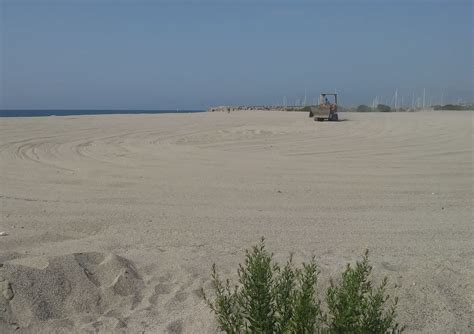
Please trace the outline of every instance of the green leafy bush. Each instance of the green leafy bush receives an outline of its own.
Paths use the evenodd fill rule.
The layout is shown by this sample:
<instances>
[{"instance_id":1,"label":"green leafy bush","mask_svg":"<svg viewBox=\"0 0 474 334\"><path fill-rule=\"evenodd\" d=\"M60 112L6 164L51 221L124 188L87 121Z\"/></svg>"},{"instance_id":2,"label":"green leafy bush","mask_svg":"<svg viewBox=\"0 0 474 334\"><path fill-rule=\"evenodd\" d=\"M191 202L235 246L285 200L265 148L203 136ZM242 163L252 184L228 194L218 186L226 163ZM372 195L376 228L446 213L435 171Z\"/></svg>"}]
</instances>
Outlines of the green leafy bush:
<instances>
[{"instance_id":1,"label":"green leafy bush","mask_svg":"<svg viewBox=\"0 0 474 334\"><path fill-rule=\"evenodd\" d=\"M305 333L399 333L404 330L396 321L396 310L397 298L388 306L389 297L385 292L387 278L383 280L380 286L373 288L370 276L372 268L369 264L367 251L361 262L357 262L354 268L348 265L342 276L340 283L331 282L326 294L326 312L322 311L321 303L317 297L317 283L318 271L314 258L308 263L303 263L301 268L294 267L291 256L283 268L272 260L272 256L265 248L263 237L259 244L246 252L244 264L238 267L238 284L233 287L228 279L224 282L220 279L215 264L212 268L212 279L215 290L215 296L213 300L206 299L211 309L215 314L219 329L226 333Z\"/></svg>"},{"instance_id":2,"label":"green leafy bush","mask_svg":"<svg viewBox=\"0 0 474 334\"><path fill-rule=\"evenodd\" d=\"M397 297L391 306L386 307L386 303L390 297L384 293L388 281L386 276L378 287L374 288L369 278L372 268L369 264L368 257L368 252L367 250L361 262L357 262L354 268L349 265L343 273L341 282L338 286L332 281L327 293L326 299L329 311L327 325L328 323L330 333L394 333L401 332L402 328L395 322L396 314L396 306L398 301Z\"/></svg>"},{"instance_id":3,"label":"green leafy bush","mask_svg":"<svg viewBox=\"0 0 474 334\"><path fill-rule=\"evenodd\" d=\"M382 104L378 104L376 108L377 111L382 112L391 112L391 110L390 106L389 106Z\"/></svg>"},{"instance_id":4,"label":"green leafy bush","mask_svg":"<svg viewBox=\"0 0 474 334\"><path fill-rule=\"evenodd\" d=\"M433 106L433 109L436 110L452 110L456 111L463 110L470 110L474 109L472 104L470 105L458 105L448 104L446 105L437 105Z\"/></svg>"},{"instance_id":5,"label":"green leafy bush","mask_svg":"<svg viewBox=\"0 0 474 334\"><path fill-rule=\"evenodd\" d=\"M370 107L366 105L359 105L356 110L358 112L370 112L374 110Z\"/></svg>"}]
</instances>

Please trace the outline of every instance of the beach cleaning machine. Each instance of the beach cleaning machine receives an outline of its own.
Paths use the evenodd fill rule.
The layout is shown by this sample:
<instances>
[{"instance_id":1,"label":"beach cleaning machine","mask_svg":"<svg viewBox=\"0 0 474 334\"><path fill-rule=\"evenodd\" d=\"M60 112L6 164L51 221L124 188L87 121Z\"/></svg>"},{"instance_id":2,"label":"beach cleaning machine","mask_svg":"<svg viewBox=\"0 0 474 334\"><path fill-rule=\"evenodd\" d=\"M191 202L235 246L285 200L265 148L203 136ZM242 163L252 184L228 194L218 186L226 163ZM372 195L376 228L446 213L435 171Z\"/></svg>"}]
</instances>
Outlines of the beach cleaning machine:
<instances>
[{"instance_id":1,"label":"beach cleaning machine","mask_svg":"<svg viewBox=\"0 0 474 334\"><path fill-rule=\"evenodd\" d=\"M319 100L319 104L316 106L312 106L309 113L309 117L314 118L315 121L338 121L338 114L337 93L324 93L320 95Z\"/></svg>"}]
</instances>

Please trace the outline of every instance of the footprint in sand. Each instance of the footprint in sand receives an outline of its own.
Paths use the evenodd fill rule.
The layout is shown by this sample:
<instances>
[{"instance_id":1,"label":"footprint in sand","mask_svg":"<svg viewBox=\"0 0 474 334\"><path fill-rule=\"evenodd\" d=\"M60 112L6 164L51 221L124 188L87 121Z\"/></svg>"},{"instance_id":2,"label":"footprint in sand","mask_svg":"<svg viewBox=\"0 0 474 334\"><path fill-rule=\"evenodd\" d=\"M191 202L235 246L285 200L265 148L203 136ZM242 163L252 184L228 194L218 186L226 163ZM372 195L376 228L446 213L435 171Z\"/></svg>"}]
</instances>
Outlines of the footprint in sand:
<instances>
[{"instance_id":1,"label":"footprint in sand","mask_svg":"<svg viewBox=\"0 0 474 334\"><path fill-rule=\"evenodd\" d=\"M171 334L181 334L183 331L183 321L181 320L176 320L172 322L167 326L167 332Z\"/></svg>"},{"instance_id":2,"label":"footprint in sand","mask_svg":"<svg viewBox=\"0 0 474 334\"><path fill-rule=\"evenodd\" d=\"M164 295L170 294L172 290L172 284L168 283L160 283L155 286L153 295L150 297L149 298L149 303L155 305L157 304L159 296Z\"/></svg>"},{"instance_id":3,"label":"footprint in sand","mask_svg":"<svg viewBox=\"0 0 474 334\"><path fill-rule=\"evenodd\" d=\"M166 278L162 277L157 285L155 285L154 290L152 294L148 299L149 303L155 306L159 304L169 311L174 311L179 310L183 307L183 303L186 303L190 297L199 298L200 291L196 291L199 289L191 289L193 282L192 280L184 282L185 283L172 282L170 275Z\"/></svg>"}]
</instances>

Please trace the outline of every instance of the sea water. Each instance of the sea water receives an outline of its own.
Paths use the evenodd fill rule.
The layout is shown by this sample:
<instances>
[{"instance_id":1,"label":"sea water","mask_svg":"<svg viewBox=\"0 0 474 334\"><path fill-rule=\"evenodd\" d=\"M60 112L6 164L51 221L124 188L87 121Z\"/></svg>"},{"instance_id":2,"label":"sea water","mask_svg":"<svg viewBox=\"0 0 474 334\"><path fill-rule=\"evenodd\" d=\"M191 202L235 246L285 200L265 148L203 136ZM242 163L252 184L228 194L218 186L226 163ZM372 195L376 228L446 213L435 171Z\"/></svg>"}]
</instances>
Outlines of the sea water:
<instances>
[{"instance_id":1,"label":"sea water","mask_svg":"<svg viewBox=\"0 0 474 334\"><path fill-rule=\"evenodd\" d=\"M49 110L45 109L35 110L16 110L0 109L0 117L27 117L50 116L59 116L82 115L93 115L116 114L152 114L175 113L192 113L203 112L203 110L89 110L91 109L83 110L77 110L73 109L67 110Z\"/></svg>"}]
</instances>

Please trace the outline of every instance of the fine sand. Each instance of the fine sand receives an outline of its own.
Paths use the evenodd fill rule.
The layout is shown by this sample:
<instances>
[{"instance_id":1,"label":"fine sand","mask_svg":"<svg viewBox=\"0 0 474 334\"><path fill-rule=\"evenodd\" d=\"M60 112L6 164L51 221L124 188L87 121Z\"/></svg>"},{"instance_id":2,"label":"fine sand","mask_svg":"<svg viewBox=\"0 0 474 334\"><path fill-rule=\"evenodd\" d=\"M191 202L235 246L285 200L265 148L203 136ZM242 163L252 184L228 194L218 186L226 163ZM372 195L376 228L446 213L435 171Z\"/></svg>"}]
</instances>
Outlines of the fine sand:
<instances>
[{"instance_id":1,"label":"fine sand","mask_svg":"<svg viewBox=\"0 0 474 334\"><path fill-rule=\"evenodd\" d=\"M354 263L368 247L376 281L387 275L390 281L390 294L399 296L399 321L407 325L407 333L469 333L473 331L474 280L473 195L473 120L471 112L443 112L342 114L343 123L315 122L304 113L266 112L212 113L152 115L110 115L0 119L0 231L9 234L0 237L0 312L0 331L35 332L87 331L144 333L211 333L215 331L214 319L203 299L201 288L210 293L210 268L214 262L223 276L235 278L237 265L243 260L244 250L264 236L277 261L284 261L291 252L298 263L315 255L321 271L319 284L322 288L349 262Z\"/></svg>"}]
</instances>

